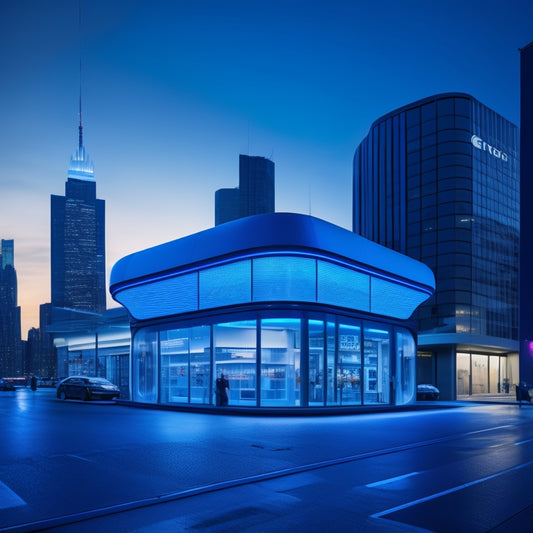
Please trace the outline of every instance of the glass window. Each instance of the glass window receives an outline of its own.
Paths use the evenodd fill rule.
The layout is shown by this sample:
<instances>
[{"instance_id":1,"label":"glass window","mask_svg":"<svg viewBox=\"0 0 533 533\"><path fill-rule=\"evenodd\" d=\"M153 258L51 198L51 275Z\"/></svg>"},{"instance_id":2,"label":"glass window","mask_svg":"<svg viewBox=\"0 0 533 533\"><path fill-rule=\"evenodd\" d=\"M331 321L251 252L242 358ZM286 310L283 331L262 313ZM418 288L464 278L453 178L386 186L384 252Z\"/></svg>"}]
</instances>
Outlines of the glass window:
<instances>
[{"instance_id":1,"label":"glass window","mask_svg":"<svg viewBox=\"0 0 533 533\"><path fill-rule=\"evenodd\" d=\"M234 322L214 325L214 362L215 366L213 380L218 379L222 373L229 382L229 396L228 401L229 405L244 405L253 406L257 405L256 378L257 352L257 325L255 320Z\"/></svg>"},{"instance_id":2,"label":"glass window","mask_svg":"<svg viewBox=\"0 0 533 533\"><path fill-rule=\"evenodd\" d=\"M299 319L262 319L261 327L261 406L300 406L300 384L301 378L300 369L301 345L300 347L301 328Z\"/></svg>"},{"instance_id":3,"label":"glass window","mask_svg":"<svg viewBox=\"0 0 533 533\"><path fill-rule=\"evenodd\" d=\"M456 385L457 389L457 396L467 395L471 395L470 380L470 354L466 353L457 353L456 360L456 365L457 381Z\"/></svg>"},{"instance_id":4,"label":"glass window","mask_svg":"<svg viewBox=\"0 0 533 533\"><path fill-rule=\"evenodd\" d=\"M401 405L409 403L415 399L416 389L416 345L413 336L409 331L402 328L397 330L396 337L396 404Z\"/></svg>"},{"instance_id":5,"label":"glass window","mask_svg":"<svg viewBox=\"0 0 533 533\"><path fill-rule=\"evenodd\" d=\"M319 320L309 320L308 324L309 332L309 361L308 368L309 380L308 401L309 405L324 405L325 378L324 371L324 357L325 353L324 346L325 335L324 330L324 322Z\"/></svg>"},{"instance_id":6,"label":"glass window","mask_svg":"<svg viewBox=\"0 0 533 533\"><path fill-rule=\"evenodd\" d=\"M359 326L344 324L339 324L339 332L338 336L336 377L337 393L338 400L340 405L360 405L362 401L361 392L361 329Z\"/></svg>"},{"instance_id":7,"label":"glass window","mask_svg":"<svg viewBox=\"0 0 533 533\"><path fill-rule=\"evenodd\" d=\"M502 386L500 372L500 356L489 356L489 366L490 370L489 381L489 393L493 394L502 392Z\"/></svg>"},{"instance_id":8,"label":"glass window","mask_svg":"<svg viewBox=\"0 0 533 533\"><path fill-rule=\"evenodd\" d=\"M455 101L455 112L457 115L461 115L467 117L471 116L470 115L470 101L466 99L460 98L456 98Z\"/></svg>"},{"instance_id":9,"label":"glass window","mask_svg":"<svg viewBox=\"0 0 533 533\"><path fill-rule=\"evenodd\" d=\"M334 322L328 321L326 325L327 345L327 382L326 386L327 392L327 405L337 405L339 401L337 383L336 360L336 326Z\"/></svg>"},{"instance_id":10,"label":"glass window","mask_svg":"<svg viewBox=\"0 0 533 533\"><path fill-rule=\"evenodd\" d=\"M419 122L419 108L415 108L415 109L408 110L406 114L406 118L407 126L408 128L418 124Z\"/></svg>"},{"instance_id":11,"label":"glass window","mask_svg":"<svg viewBox=\"0 0 533 533\"><path fill-rule=\"evenodd\" d=\"M443 116L444 115L453 115L454 113L454 99L452 98L447 98L438 101L438 111L439 117Z\"/></svg>"},{"instance_id":12,"label":"glass window","mask_svg":"<svg viewBox=\"0 0 533 533\"><path fill-rule=\"evenodd\" d=\"M149 403L157 403L157 382L158 368L157 364L158 354L158 332L150 328L145 328L138 331L134 337L132 370L133 386L133 400L138 402Z\"/></svg>"},{"instance_id":13,"label":"glass window","mask_svg":"<svg viewBox=\"0 0 533 533\"><path fill-rule=\"evenodd\" d=\"M190 361L190 399L191 403L210 403L211 362L211 330L210 326L198 326L189 329Z\"/></svg>"},{"instance_id":14,"label":"glass window","mask_svg":"<svg viewBox=\"0 0 533 533\"><path fill-rule=\"evenodd\" d=\"M447 116L443 117L439 117L438 124L439 131L440 130L454 129L454 117L452 116Z\"/></svg>"},{"instance_id":15,"label":"glass window","mask_svg":"<svg viewBox=\"0 0 533 533\"><path fill-rule=\"evenodd\" d=\"M422 122L425 122L436 118L436 104L435 102L431 102L422 106L421 111L422 118Z\"/></svg>"},{"instance_id":16,"label":"glass window","mask_svg":"<svg viewBox=\"0 0 533 533\"><path fill-rule=\"evenodd\" d=\"M423 123L421 128L421 132L422 136L428 135L436 132L436 120L430 120L430 121Z\"/></svg>"},{"instance_id":17,"label":"glass window","mask_svg":"<svg viewBox=\"0 0 533 533\"><path fill-rule=\"evenodd\" d=\"M484 355L472 354L472 394L482 394L488 392L488 356Z\"/></svg>"},{"instance_id":18,"label":"glass window","mask_svg":"<svg viewBox=\"0 0 533 533\"><path fill-rule=\"evenodd\" d=\"M365 324L364 331L364 374L363 378L364 388L364 404L373 404L390 403L390 331L382 325L377 326L368 324Z\"/></svg>"},{"instance_id":19,"label":"glass window","mask_svg":"<svg viewBox=\"0 0 533 533\"><path fill-rule=\"evenodd\" d=\"M161 367L160 372L160 403L189 402L189 334L188 329L174 329L161 331L160 336Z\"/></svg>"}]
</instances>

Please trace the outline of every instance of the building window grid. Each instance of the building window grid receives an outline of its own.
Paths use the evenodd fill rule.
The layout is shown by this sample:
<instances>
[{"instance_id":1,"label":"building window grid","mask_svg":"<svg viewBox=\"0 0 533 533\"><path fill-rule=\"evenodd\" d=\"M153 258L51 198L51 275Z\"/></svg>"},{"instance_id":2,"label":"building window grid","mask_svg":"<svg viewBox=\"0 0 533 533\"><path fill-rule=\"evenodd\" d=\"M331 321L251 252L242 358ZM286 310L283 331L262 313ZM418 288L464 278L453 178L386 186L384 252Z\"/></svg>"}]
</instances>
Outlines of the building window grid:
<instances>
[{"instance_id":1,"label":"building window grid","mask_svg":"<svg viewBox=\"0 0 533 533\"><path fill-rule=\"evenodd\" d=\"M323 323L322 366L323 370L322 379L324 389L320 401L311 403L323 406L346 405L360 405L380 403L395 403L395 399L389 393L388 383L392 383L394 368L401 363L402 354L397 352L395 335L400 334L408 336L414 341L410 332L405 327L340 316L309 314L302 312L299 319L287 318L291 322L298 322L299 340L296 346L298 355L310 352L309 321ZM204 322L200 324L180 327L176 324L156 327L151 326L138 329L133 336L134 348L133 353L152 339L152 350L148 353L156 366L139 365L139 356L132 359L133 400L148 403L214 405L214 381L220 374L220 369L227 374L227 365L223 368L217 365L223 365L226 360L224 353L217 349L215 329L220 326L230 326L234 323ZM176 332L187 339L187 349L179 353L185 354L187 361L179 364L186 366L188 391L173 397L169 379L174 371L180 372L169 359L163 360L163 349L162 334ZM235 322L237 326L244 324L250 327L255 323L255 368L252 401L243 404L257 407L268 406L271 402L263 398L261 381L264 377L263 364L273 364L263 356L263 331L269 322L279 320L263 317L260 312L255 319ZM195 331L208 329L210 344L207 348L210 369L193 372L193 348ZM294 367L297 378L291 382L296 388L296 393L284 407L297 407L310 405L307 394L299 396L304 386L309 387L309 367L299 360L299 364ZM366 345L364 334L366 330L380 334L386 344L384 359L373 360L376 356L375 348ZM355 367L347 363L346 355L353 351L347 344L349 340L341 338L341 327L345 332L358 331L358 356ZM353 396L353 390L343 392L344 387L353 387L350 371L359 364L358 396ZM230 398L236 399L231 386L232 377L230 374ZM165 346L166 355L172 355L172 350ZM233 347L228 353L238 353L238 348ZM381 385L376 388L375 379L381 379ZM335 340L329 338L333 327ZM339 350L341 346L344 354L341 359ZM339 372L344 376L340 383ZM198 383L198 376L201 376L202 382ZM328 378L331 369L332 379ZM375 365L374 373L370 372ZM234 401L232 405L240 405Z\"/></svg>"},{"instance_id":2,"label":"building window grid","mask_svg":"<svg viewBox=\"0 0 533 533\"><path fill-rule=\"evenodd\" d=\"M434 220L420 216L422 207L429 208L430 204L421 193L421 164L432 159L431 148L435 131L447 141L438 143L443 149L436 156L437 161L441 155L439 174L449 173L450 178L437 180L439 189L437 194L452 189L458 190L457 197L465 196L462 204L452 199L448 205L439 205L439 212L435 218L439 223L437 243L444 245L452 241L443 240L445 228L441 224L447 210L459 217L456 228L466 228L470 233L456 232L456 237L467 246L474 259L473 266L454 269L457 280L472 278L472 270L484 264L476 255L476 234L479 230L480 220L476 206L488 213L501 224L518 224L518 208L513 206L518 187L515 164L512 154L506 166L486 152L477 153L479 164L483 170L480 175L497 175L501 177L482 189L473 188L471 179L473 163L472 152L468 136L460 137L454 132L478 130L481 122L494 131L495 138L508 138L511 143L517 143L516 129L493 112L482 107L483 113L480 117L479 104L467 98L441 99L437 103L438 114L433 115L434 105L425 106L422 121L419 107L399 113L403 120L406 140L403 152L408 162L407 184L404 189L408 199L404 205L408 205L405 224L408 246L407 253L417 258L423 257L423 246L413 229L418 227L418 235L422 235L424 228L429 231ZM471 301L471 316L479 315ZM485 268L491 268L493 261L492 255L490 260L485 262ZM472 299L476 297L477 286L472 284ZM375 149L376 127L372 133ZM503 250L494 250L495 258ZM455 116L453 122L443 117ZM507 290L509 296L513 301L512 290ZM369 164L371 160L367 157L363 164ZM508 240L506 236L502 236L501 241ZM372 202L375 207L381 202ZM380 220L374 211L375 220ZM509 317L515 316L510 312Z\"/></svg>"}]
</instances>

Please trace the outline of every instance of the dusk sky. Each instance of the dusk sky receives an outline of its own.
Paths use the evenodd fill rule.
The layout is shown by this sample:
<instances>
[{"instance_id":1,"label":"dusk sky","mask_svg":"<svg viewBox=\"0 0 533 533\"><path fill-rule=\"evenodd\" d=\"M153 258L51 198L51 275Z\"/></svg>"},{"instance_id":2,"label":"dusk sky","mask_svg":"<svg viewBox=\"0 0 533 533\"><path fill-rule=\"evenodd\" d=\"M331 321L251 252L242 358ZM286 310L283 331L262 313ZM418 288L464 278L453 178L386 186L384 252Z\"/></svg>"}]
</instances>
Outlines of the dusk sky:
<instances>
[{"instance_id":1,"label":"dusk sky","mask_svg":"<svg viewBox=\"0 0 533 533\"><path fill-rule=\"evenodd\" d=\"M0 238L15 240L15 265L18 277L18 301L22 309L23 339L30 327L38 327L38 305L50 301L50 194L63 195L70 158L77 146L80 52L81 48L84 144L94 164L98 198L106 200L107 279L114 263L127 254L208 228L214 225L214 196L216 189L238 186L238 154L266 156L276 164L276 210L310 214L351 230L352 157L373 121L398 107L433 94L450 91L467 92L514 123L519 124L519 48L533 41L533 2L529 0L484 1L344 1L82 0L81 46L77 0L1 0L0 7Z\"/></svg>"}]
</instances>

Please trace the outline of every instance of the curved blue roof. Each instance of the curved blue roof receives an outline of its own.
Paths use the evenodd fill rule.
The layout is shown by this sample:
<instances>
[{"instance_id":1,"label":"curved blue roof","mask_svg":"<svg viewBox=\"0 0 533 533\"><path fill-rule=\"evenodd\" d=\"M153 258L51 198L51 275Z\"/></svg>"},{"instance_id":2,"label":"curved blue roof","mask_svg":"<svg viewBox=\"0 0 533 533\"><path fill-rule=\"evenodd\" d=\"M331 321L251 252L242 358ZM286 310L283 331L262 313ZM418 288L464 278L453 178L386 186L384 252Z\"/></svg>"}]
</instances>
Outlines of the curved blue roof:
<instances>
[{"instance_id":1,"label":"curved blue roof","mask_svg":"<svg viewBox=\"0 0 533 533\"><path fill-rule=\"evenodd\" d=\"M348 230L311 216L291 213L271 213L238 219L189 236L131 254L119 260L111 270L110 289L112 294L122 286L138 280L163 274L178 273L202 264L242 256L249 253L290 250L311 251L332 255L358 265L415 282L433 291L435 287L435 280L432 271L422 263L355 234Z\"/></svg>"}]
</instances>

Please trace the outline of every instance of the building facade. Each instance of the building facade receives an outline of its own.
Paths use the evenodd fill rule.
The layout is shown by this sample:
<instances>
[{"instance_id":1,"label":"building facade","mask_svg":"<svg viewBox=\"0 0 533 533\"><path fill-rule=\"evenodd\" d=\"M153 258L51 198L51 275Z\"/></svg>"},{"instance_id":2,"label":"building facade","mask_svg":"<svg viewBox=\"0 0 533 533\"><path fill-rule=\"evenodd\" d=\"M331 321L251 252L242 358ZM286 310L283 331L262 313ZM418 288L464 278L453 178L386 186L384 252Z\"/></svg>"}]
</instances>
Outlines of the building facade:
<instances>
[{"instance_id":1,"label":"building facade","mask_svg":"<svg viewBox=\"0 0 533 533\"><path fill-rule=\"evenodd\" d=\"M441 390L441 399L453 399L465 395L508 392L518 381L518 328L519 212L519 132L516 126L469 95L462 93L446 93L423 99L391 112L373 123L369 133L356 150L353 165L353 232L424 262L436 275L436 293L419 308L418 381L436 384Z\"/></svg>"},{"instance_id":2,"label":"building facade","mask_svg":"<svg viewBox=\"0 0 533 533\"><path fill-rule=\"evenodd\" d=\"M100 313L104 311L106 306L105 263L105 201L96 198L96 186L93 165L84 147L81 134L77 152L72 156L65 188L65 196L51 195L51 290L52 306Z\"/></svg>"},{"instance_id":3,"label":"building facade","mask_svg":"<svg viewBox=\"0 0 533 533\"><path fill-rule=\"evenodd\" d=\"M21 333L21 313L20 308L17 304L18 293L17 278L14 262L14 239L1 239L0 258L0 377L21 377L23 373L23 365Z\"/></svg>"},{"instance_id":4,"label":"building facade","mask_svg":"<svg viewBox=\"0 0 533 533\"><path fill-rule=\"evenodd\" d=\"M217 190L215 194L215 226L235 219L253 215L271 213L275 212L275 164L267 158L256 156L239 155L239 188Z\"/></svg>"},{"instance_id":5,"label":"building facade","mask_svg":"<svg viewBox=\"0 0 533 533\"><path fill-rule=\"evenodd\" d=\"M159 404L205 408L215 405L215 380L223 374L229 381L229 405L233 407L264 408L308 408L401 405L415 400L415 374L416 334L411 316L417 306L434 292L434 276L425 265L324 221L304 215L278 213L243 218L196 234L127 256L115 264L111 273L110 292L128 311L132 331L131 398L135 404Z\"/></svg>"},{"instance_id":6,"label":"building facade","mask_svg":"<svg viewBox=\"0 0 533 533\"><path fill-rule=\"evenodd\" d=\"M533 156L531 148L533 144L533 41L520 50L520 87L521 102L520 111L520 119L521 123L520 132L521 159L520 172L520 208L521 212L520 223L521 240L520 246L520 380L533 385L533 277L532 273L533 255L533 212L530 208L529 201L533 194Z\"/></svg>"}]
</instances>

